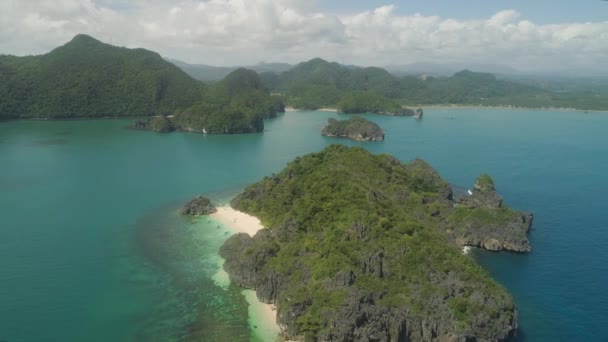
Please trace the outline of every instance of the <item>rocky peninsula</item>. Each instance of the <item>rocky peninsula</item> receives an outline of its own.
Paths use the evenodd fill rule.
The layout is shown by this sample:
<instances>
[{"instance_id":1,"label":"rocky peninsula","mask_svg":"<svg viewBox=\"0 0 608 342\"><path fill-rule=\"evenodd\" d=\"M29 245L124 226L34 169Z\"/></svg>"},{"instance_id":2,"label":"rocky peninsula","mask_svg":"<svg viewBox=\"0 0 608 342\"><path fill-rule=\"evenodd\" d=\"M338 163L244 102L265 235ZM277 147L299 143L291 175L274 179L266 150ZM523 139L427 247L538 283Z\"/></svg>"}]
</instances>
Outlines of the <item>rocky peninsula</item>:
<instances>
[{"instance_id":1,"label":"rocky peninsula","mask_svg":"<svg viewBox=\"0 0 608 342\"><path fill-rule=\"evenodd\" d=\"M450 187L431 166L420 159L406 164L388 155L373 155L363 149L333 145L320 152L297 158L279 173L250 186L230 203L233 208L258 217L265 227L252 237L248 234L237 234L228 239L219 252L226 260L224 267L234 284L254 290L262 302L276 305L278 322L286 339L316 341L500 341L516 336L518 324L517 309L510 295L469 257L460 253L464 231L481 237L488 231L461 218L477 218L477 211L481 209L496 215L484 216L485 222L495 227L508 227L513 218L526 216L498 203L493 185L488 187L488 177L480 177L474 194L467 199L455 201ZM512 246L506 232L501 235L489 232L504 248ZM525 233L529 227L512 225L507 231ZM496 211L514 213L501 216Z\"/></svg>"},{"instance_id":2,"label":"rocky peninsula","mask_svg":"<svg viewBox=\"0 0 608 342\"><path fill-rule=\"evenodd\" d=\"M517 252L531 252L531 247L527 236L532 224L533 214L515 211L504 205L503 199L496 191L494 183L490 176L486 174L479 176L472 191L472 195L459 199L456 204L456 209L449 219L452 224L458 227L452 233L459 245L477 247L493 251L499 251L503 250Z\"/></svg>"},{"instance_id":3,"label":"rocky peninsula","mask_svg":"<svg viewBox=\"0 0 608 342\"><path fill-rule=\"evenodd\" d=\"M331 118L328 120L328 124L322 129L322 134L329 137L338 137L347 138L358 141L384 141L384 131L376 124L359 116L354 116L350 119L346 120L338 120Z\"/></svg>"}]
</instances>

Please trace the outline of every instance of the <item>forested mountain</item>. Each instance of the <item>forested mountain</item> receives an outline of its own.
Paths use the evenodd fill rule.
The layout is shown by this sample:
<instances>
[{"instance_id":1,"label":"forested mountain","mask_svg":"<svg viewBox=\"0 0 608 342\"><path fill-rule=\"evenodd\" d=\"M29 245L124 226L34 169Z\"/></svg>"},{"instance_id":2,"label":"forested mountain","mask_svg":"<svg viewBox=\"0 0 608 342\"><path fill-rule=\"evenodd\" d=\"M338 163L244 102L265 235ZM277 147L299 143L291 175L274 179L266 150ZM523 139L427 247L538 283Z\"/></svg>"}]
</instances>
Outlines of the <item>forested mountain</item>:
<instances>
[{"instance_id":1,"label":"forested mountain","mask_svg":"<svg viewBox=\"0 0 608 342\"><path fill-rule=\"evenodd\" d=\"M258 74L254 71L240 68L234 71L219 82L207 88L203 95L203 99L188 109L177 111L172 120L177 129L196 132L228 134L235 133L252 133L264 131L263 119L274 117L277 112L285 111L282 98L271 96L268 91L262 84Z\"/></svg>"},{"instance_id":2,"label":"forested mountain","mask_svg":"<svg viewBox=\"0 0 608 342\"><path fill-rule=\"evenodd\" d=\"M68 43L44 55L23 57L7 56L0 56L0 119L19 118L51 118L145 116L169 114L179 108L189 107L201 98L201 91L204 86L154 52L143 49L130 49L112 46L85 35L78 35Z\"/></svg>"},{"instance_id":3,"label":"forested mountain","mask_svg":"<svg viewBox=\"0 0 608 342\"><path fill-rule=\"evenodd\" d=\"M387 98L402 105L417 105L440 104L539 107L571 107L581 109L608 109L608 99L592 92L585 91L559 92L513 81L497 79L494 75L487 73L480 73L464 70L456 73L450 77L442 77L410 76L398 77L383 69L373 67L363 68L346 66L328 62L318 58L299 64L290 70L280 74L264 73L261 77L265 85L273 91L284 93L288 105L300 108L312 109L329 106L336 107L345 96L364 93Z\"/></svg>"},{"instance_id":4,"label":"forested mountain","mask_svg":"<svg viewBox=\"0 0 608 342\"><path fill-rule=\"evenodd\" d=\"M163 132L167 132L177 129L214 133L247 133L264 131L263 119L273 116L284 109L281 97L271 97L255 71L240 69L231 72L222 80L209 87L190 77L183 71L154 52L142 49L130 49L112 46L85 35L78 35L68 43L44 55L24 57L0 56L0 76L3 81L0 85L0 119L27 118L71 118L165 116L146 120L136 120L135 127Z\"/></svg>"}]
</instances>

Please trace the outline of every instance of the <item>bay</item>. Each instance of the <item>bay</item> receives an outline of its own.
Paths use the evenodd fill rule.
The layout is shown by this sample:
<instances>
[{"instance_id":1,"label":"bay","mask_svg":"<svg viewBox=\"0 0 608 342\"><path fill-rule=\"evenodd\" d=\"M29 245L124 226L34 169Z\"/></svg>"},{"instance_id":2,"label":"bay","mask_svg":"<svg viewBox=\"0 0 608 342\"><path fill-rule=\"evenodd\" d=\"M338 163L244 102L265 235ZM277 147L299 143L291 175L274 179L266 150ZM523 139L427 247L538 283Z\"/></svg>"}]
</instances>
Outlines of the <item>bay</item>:
<instances>
[{"instance_id":1,"label":"bay","mask_svg":"<svg viewBox=\"0 0 608 342\"><path fill-rule=\"evenodd\" d=\"M472 255L512 293L519 308L521 328L520 339L534 341L576 340L608 340L608 295L605 290L608 279L608 218L604 215L605 205L608 134L608 115L600 113L490 109L428 109L422 121L406 118L364 115L387 130L385 142L361 143L323 137L319 133L328 118L339 116L328 112L291 112L267 121L264 134L216 136L183 133L161 134L127 129L129 120L66 121L20 121L0 123L0 341L98 341L241 340L256 339L255 328L247 323L247 304L237 287L219 288L211 278L218 266L217 250L229 232L226 228L204 218L196 222L178 216L177 209L191 197L203 193L222 203L249 184L278 171L296 156L320 150L333 142L363 147L375 153L391 153L403 161L419 157L429 161L450 183L470 187L479 173L491 173L508 205L536 213L531 239L534 252L524 255L475 251Z\"/></svg>"}]
</instances>

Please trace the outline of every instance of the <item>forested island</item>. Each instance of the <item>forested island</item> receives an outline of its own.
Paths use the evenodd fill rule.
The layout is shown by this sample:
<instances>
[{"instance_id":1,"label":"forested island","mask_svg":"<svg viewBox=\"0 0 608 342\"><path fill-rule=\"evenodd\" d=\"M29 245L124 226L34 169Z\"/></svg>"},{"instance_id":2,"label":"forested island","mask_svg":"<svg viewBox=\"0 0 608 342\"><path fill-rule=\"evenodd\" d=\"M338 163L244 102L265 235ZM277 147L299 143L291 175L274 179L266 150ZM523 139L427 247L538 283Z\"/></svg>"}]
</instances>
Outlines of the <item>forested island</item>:
<instances>
[{"instance_id":1,"label":"forested island","mask_svg":"<svg viewBox=\"0 0 608 342\"><path fill-rule=\"evenodd\" d=\"M320 152L297 158L279 173L250 186L230 203L233 208L258 217L267 228L258 232L253 238L246 234L233 235L222 247L220 253L226 260L224 267L234 284L256 290L260 301L277 305L277 318L284 331L285 338L310 341L404 341L408 340L483 341L505 340L516 335L518 324L517 309L510 295L468 256L462 254L461 247L470 243L482 247L489 247L470 236L499 242L501 249L508 249L517 241L516 251L530 250L526 236L532 216L509 209L495 192L493 181L486 174L478 178L474 195L455 201L451 188L430 165L419 159L405 165L390 155L374 155L364 149L333 145Z\"/></svg>"},{"instance_id":2,"label":"forested island","mask_svg":"<svg viewBox=\"0 0 608 342\"><path fill-rule=\"evenodd\" d=\"M134 121L133 127L164 132L179 130L212 133L253 133L264 131L264 118L276 117L276 113L284 110L282 98L271 95L262 84L256 72L240 68L226 76L224 80L210 86L196 80L154 52L143 49L127 49L106 44L86 35L77 35L68 43L44 55L23 57L0 56L0 76L3 81L0 85L0 119L43 119L121 117L149 117Z\"/></svg>"},{"instance_id":3,"label":"forested island","mask_svg":"<svg viewBox=\"0 0 608 342\"><path fill-rule=\"evenodd\" d=\"M328 119L328 123L322 130L322 134L326 136L347 138L358 141L380 141L384 140L384 131L376 124L359 116L354 116L350 119L346 120L337 120L332 118Z\"/></svg>"}]
</instances>

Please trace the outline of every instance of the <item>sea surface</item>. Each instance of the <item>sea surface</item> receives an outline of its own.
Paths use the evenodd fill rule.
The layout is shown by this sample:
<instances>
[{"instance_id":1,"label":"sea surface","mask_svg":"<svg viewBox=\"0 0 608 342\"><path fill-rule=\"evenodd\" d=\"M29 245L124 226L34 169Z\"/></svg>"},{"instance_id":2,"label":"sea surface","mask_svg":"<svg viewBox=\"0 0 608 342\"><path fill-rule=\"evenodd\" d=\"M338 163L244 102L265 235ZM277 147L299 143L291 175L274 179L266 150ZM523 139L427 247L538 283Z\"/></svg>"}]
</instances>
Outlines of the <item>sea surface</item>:
<instances>
[{"instance_id":1,"label":"sea surface","mask_svg":"<svg viewBox=\"0 0 608 342\"><path fill-rule=\"evenodd\" d=\"M316 151L332 143L362 146L375 153L391 153L404 162L420 156L432 164L450 183L469 188L480 173L490 173L509 206L536 213L531 239L534 252L524 255L475 251L471 254L512 293L519 308L521 341L608 341L608 119L608 114L575 112L490 109L427 109L424 119L365 115L386 130L385 142L361 143L323 137L319 132L328 119L339 115L327 112L291 112L267 121L264 134L211 136L187 133L159 134L128 129L129 120L67 121L20 121L0 123L0 341L264 341L259 325L249 317L247 303L239 288L218 286L212 278L221 263L216 251L230 233L226 228L206 218L195 220L178 216L178 208L196 194L206 194L217 202L226 202L247 185L280 170L294 157Z\"/></svg>"}]
</instances>

